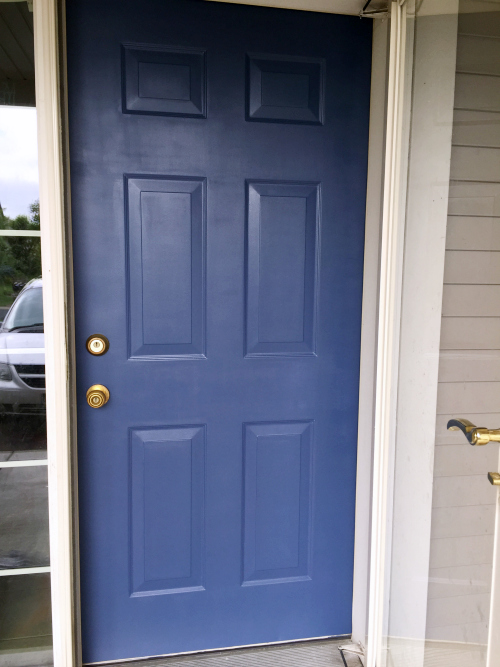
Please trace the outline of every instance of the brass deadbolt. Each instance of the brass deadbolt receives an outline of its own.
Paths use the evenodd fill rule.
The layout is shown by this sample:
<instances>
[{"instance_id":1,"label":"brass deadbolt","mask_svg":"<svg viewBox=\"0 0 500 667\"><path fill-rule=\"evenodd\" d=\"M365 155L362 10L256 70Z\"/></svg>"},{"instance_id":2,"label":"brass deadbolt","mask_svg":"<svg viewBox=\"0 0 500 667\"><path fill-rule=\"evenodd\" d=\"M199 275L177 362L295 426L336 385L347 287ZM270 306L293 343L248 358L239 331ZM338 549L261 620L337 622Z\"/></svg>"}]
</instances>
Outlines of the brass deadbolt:
<instances>
[{"instance_id":1,"label":"brass deadbolt","mask_svg":"<svg viewBox=\"0 0 500 667\"><path fill-rule=\"evenodd\" d=\"M106 336L99 334L93 334L87 339L86 343L86 347L89 353L93 355L98 356L105 354L109 348L109 341Z\"/></svg>"},{"instance_id":2,"label":"brass deadbolt","mask_svg":"<svg viewBox=\"0 0 500 667\"><path fill-rule=\"evenodd\" d=\"M105 386L97 384L90 387L87 391L86 396L88 405L93 408L100 408L105 405L108 401L110 396L109 391Z\"/></svg>"}]
</instances>

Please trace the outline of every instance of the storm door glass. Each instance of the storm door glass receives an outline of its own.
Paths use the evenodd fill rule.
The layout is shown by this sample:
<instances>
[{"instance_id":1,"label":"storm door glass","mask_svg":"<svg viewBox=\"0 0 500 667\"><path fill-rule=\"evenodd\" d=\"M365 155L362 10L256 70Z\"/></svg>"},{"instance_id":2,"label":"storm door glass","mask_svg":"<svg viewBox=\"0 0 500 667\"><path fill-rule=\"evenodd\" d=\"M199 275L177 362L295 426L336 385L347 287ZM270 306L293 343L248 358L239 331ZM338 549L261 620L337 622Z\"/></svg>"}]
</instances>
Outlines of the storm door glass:
<instances>
[{"instance_id":1,"label":"storm door glass","mask_svg":"<svg viewBox=\"0 0 500 667\"><path fill-rule=\"evenodd\" d=\"M47 446L45 412L45 363L40 242L40 219L38 201L38 174L33 41L33 16L26 2L0 2L0 416L0 665L19 665L36 667L52 664L47 461Z\"/></svg>"},{"instance_id":2,"label":"storm door glass","mask_svg":"<svg viewBox=\"0 0 500 667\"><path fill-rule=\"evenodd\" d=\"M494 558L495 545L498 541L498 487L493 484L499 472L499 444L495 440L483 445L472 425L489 429L500 428L500 2L424 0L416 3L416 12L407 23L413 58L411 89L407 94L408 176L406 193L398 395L395 444L390 493L392 502L386 585L386 638L381 664L393 667L494 667L499 665L500 608L498 555ZM484 430L482 440L490 439Z\"/></svg>"}]
</instances>

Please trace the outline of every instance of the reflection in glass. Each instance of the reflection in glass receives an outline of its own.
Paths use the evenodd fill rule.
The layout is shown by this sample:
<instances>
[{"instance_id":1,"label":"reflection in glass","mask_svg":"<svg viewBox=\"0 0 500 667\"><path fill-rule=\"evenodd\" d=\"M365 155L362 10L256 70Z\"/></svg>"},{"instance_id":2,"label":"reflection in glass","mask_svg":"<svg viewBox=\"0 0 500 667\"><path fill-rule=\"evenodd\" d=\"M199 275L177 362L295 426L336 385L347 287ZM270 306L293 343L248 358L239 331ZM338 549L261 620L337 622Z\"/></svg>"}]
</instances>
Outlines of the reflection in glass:
<instances>
[{"instance_id":1,"label":"reflection in glass","mask_svg":"<svg viewBox=\"0 0 500 667\"><path fill-rule=\"evenodd\" d=\"M49 566L48 494L47 475L47 465L0 468L0 569L11 569Z\"/></svg>"},{"instance_id":2,"label":"reflection in glass","mask_svg":"<svg viewBox=\"0 0 500 667\"><path fill-rule=\"evenodd\" d=\"M18 295L0 327L0 461L45 457L46 443L45 414L45 367L42 294L42 279L34 279L27 284Z\"/></svg>"},{"instance_id":3,"label":"reflection in glass","mask_svg":"<svg viewBox=\"0 0 500 667\"><path fill-rule=\"evenodd\" d=\"M30 288L23 291L16 300L2 324L2 329L7 332L23 329L31 329L36 328L43 332L43 306L41 280L35 280L30 286Z\"/></svg>"},{"instance_id":4,"label":"reflection in glass","mask_svg":"<svg viewBox=\"0 0 500 667\"><path fill-rule=\"evenodd\" d=\"M40 240L39 236L2 236L2 229L10 234L17 231L39 232L40 228L39 205L37 201L30 205L30 216L19 215L14 219L8 218L0 207L0 321L4 318L9 308L19 293L30 280L41 277L41 263Z\"/></svg>"},{"instance_id":5,"label":"reflection in glass","mask_svg":"<svg viewBox=\"0 0 500 667\"><path fill-rule=\"evenodd\" d=\"M447 431L448 419L461 417L488 428L499 427L498 389L500 381L499 297L500 293L500 178L498 165L500 106L500 12L498 3L481 3L488 11L472 11L474 3L460 1L461 16L453 15L453 2L444 14L423 11L434 3L417 3L418 12L412 52L414 58L408 184L401 337L399 364L398 423L395 449L390 564L390 598L387 602L388 651L384 652L386 667L497 667L500 663L499 653L488 646L497 503L497 491L488 483L487 472L498 470L498 446L471 447L461 432ZM426 322L424 328L415 333L416 323ZM410 427L417 414L417 428Z\"/></svg>"},{"instance_id":6,"label":"reflection in glass","mask_svg":"<svg viewBox=\"0 0 500 667\"><path fill-rule=\"evenodd\" d=\"M486 342L482 333L487 328L476 320L473 327L466 329L471 315L492 318L498 317L497 277L499 253L493 242L493 231L498 224L500 181L497 165L489 159L498 144L498 121L484 110L500 112L500 105L494 82L500 73L500 11L473 12L461 2L458 26L452 149L444 280L443 322L452 326L454 337L450 337L450 326L443 326L441 335L437 417L426 633L429 645L426 655L426 665L432 665L437 646L442 653L442 664L467 664L473 667L486 667L497 492L487 481L487 471L498 471L498 446L470 447L463 435L445 430L449 416L464 416L480 426L498 427L498 415L488 413L498 408L496 402L490 400L492 389L500 379L498 341ZM490 226L489 234L483 232L485 223ZM461 240L457 239L456 228L460 228ZM492 664L500 664L499 656ZM464 306L467 295L471 300Z\"/></svg>"},{"instance_id":7,"label":"reflection in glass","mask_svg":"<svg viewBox=\"0 0 500 667\"><path fill-rule=\"evenodd\" d=\"M0 665L21 665L33 667L39 667L53 664L52 651L50 589L50 574L35 574L31 575L0 577Z\"/></svg>"},{"instance_id":8,"label":"reflection in glass","mask_svg":"<svg viewBox=\"0 0 500 667\"><path fill-rule=\"evenodd\" d=\"M6 461L11 461L41 459L46 459L47 455L47 445L45 415L36 416L32 415L12 415L0 414L0 463Z\"/></svg>"}]
</instances>

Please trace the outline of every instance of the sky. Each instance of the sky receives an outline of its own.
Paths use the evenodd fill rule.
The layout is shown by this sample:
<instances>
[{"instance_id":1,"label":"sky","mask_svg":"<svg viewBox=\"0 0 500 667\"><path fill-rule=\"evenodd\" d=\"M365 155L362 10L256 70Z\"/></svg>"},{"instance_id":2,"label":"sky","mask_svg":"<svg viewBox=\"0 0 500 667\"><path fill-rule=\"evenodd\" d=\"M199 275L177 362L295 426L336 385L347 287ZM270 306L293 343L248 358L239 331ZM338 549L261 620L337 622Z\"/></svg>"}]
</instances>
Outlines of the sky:
<instances>
[{"instance_id":1,"label":"sky","mask_svg":"<svg viewBox=\"0 0 500 667\"><path fill-rule=\"evenodd\" d=\"M4 210L5 214L12 218L20 214L29 214L29 204L38 199L38 172L37 149L36 116L36 109L27 107L0 106L0 204Z\"/></svg>"}]
</instances>

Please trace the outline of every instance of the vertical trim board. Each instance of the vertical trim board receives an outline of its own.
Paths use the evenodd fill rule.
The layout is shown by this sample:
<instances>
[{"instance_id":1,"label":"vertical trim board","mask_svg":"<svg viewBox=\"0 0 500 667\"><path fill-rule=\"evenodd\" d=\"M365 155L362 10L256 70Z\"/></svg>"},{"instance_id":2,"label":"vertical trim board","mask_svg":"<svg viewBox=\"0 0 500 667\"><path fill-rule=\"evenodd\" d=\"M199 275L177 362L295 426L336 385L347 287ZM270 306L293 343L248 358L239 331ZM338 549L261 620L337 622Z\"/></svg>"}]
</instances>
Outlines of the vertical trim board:
<instances>
[{"instance_id":1,"label":"vertical trim board","mask_svg":"<svg viewBox=\"0 0 500 667\"><path fill-rule=\"evenodd\" d=\"M75 555L77 540L74 505L76 483L71 448L72 431L70 398L71 386L69 371L70 341L69 322L71 318L67 258L68 242L65 225L66 198L63 160L64 150L61 87L61 62L65 57L64 46L60 39L62 9L55 0L34 0L35 79L37 104L40 211L43 221L41 235L42 266L44 285L44 311L45 333L49 502L53 650L55 667L73 667L79 664L77 614Z\"/></svg>"}]
</instances>

